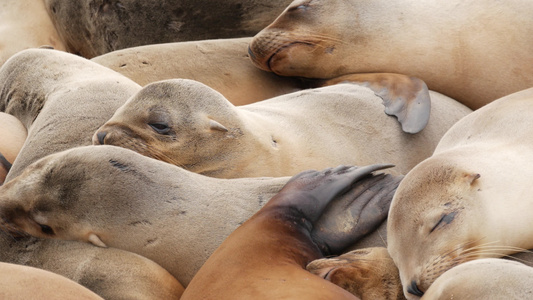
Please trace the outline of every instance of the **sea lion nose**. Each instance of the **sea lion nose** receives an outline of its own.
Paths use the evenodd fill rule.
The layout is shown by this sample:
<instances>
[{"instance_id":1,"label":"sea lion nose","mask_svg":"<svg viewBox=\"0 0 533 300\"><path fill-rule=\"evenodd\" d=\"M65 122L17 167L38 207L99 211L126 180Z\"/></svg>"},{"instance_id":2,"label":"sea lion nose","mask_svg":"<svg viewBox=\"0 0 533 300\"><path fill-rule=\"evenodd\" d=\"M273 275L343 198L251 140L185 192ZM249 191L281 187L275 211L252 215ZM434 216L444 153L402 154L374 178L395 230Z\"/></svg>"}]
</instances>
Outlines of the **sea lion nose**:
<instances>
[{"instance_id":1,"label":"sea lion nose","mask_svg":"<svg viewBox=\"0 0 533 300\"><path fill-rule=\"evenodd\" d=\"M97 137L99 144L104 145L104 141L107 134L107 132L103 131L97 133Z\"/></svg>"},{"instance_id":2,"label":"sea lion nose","mask_svg":"<svg viewBox=\"0 0 533 300\"><path fill-rule=\"evenodd\" d=\"M424 292L423 292L419 289L415 280L412 280L411 285L407 288L407 292L414 295L422 297L424 294Z\"/></svg>"}]
</instances>

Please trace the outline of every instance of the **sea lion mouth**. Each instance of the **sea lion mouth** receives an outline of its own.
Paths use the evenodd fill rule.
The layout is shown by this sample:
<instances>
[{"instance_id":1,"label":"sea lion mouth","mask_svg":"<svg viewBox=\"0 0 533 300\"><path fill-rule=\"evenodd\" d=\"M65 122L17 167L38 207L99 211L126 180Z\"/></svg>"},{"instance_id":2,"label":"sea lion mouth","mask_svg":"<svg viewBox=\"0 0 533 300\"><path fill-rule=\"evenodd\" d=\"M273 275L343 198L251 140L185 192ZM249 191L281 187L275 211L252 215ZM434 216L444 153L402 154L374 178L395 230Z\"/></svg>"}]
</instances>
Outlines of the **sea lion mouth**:
<instances>
[{"instance_id":1,"label":"sea lion mouth","mask_svg":"<svg viewBox=\"0 0 533 300\"><path fill-rule=\"evenodd\" d=\"M278 48L274 51L272 53L269 57L266 62L266 66L270 72L276 73L272 66L273 62L273 61L281 52L286 50L296 45L304 45L313 47L317 45L316 44L312 42L304 41L295 41L284 45Z\"/></svg>"}]
</instances>

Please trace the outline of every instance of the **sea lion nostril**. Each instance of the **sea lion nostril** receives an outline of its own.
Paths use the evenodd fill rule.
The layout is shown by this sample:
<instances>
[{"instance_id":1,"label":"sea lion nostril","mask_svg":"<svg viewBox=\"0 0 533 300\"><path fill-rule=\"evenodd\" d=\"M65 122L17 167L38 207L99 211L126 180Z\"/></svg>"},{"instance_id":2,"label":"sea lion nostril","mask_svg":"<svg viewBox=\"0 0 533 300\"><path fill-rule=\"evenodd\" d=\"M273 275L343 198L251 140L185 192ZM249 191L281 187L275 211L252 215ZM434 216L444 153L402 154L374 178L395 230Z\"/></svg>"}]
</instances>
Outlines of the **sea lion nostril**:
<instances>
[{"instance_id":1,"label":"sea lion nostril","mask_svg":"<svg viewBox=\"0 0 533 300\"><path fill-rule=\"evenodd\" d=\"M99 132L97 133L97 137L99 144L104 145L104 141L107 134L107 132L103 131L104 132Z\"/></svg>"},{"instance_id":2,"label":"sea lion nostril","mask_svg":"<svg viewBox=\"0 0 533 300\"><path fill-rule=\"evenodd\" d=\"M424 295L424 292L423 292L419 289L415 280L413 280L407 290L408 293L418 296L420 296L420 297Z\"/></svg>"}]
</instances>

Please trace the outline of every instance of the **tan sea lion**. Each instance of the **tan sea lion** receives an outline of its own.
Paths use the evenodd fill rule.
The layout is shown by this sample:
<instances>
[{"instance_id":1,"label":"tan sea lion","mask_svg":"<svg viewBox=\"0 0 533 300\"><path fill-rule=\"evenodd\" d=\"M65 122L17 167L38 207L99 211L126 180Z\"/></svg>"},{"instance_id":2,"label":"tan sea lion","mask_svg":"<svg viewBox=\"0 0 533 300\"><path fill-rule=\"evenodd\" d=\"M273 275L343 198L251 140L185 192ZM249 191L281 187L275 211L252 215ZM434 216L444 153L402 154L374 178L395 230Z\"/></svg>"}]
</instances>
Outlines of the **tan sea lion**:
<instances>
[{"instance_id":1,"label":"tan sea lion","mask_svg":"<svg viewBox=\"0 0 533 300\"><path fill-rule=\"evenodd\" d=\"M433 113L427 128L415 135L404 133L394 118L383 114L382 99L368 88L352 84L342 84L292 93L244 106L235 107L218 92L198 82L182 79L158 81L146 86L117 110L112 118L96 132L93 138L94 144L107 144L129 148L142 154L180 166L197 173L222 178L269 176L290 176L306 169L321 169L332 165L347 164L365 165L386 162L397 164L392 172L404 174L423 159L430 156L441 137L451 125L471 111L467 108L453 100L436 93L430 93L434 100ZM438 113L446 110L446 115Z\"/></svg>"},{"instance_id":2,"label":"tan sea lion","mask_svg":"<svg viewBox=\"0 0 533 300\"><path fill-rule=\"evenodd\" d=\"M405 299L397 268L385 247L374 247L354 250L336 257L316 259L307 265L306 269L312 273L317 275L345 289L363 300L398 300Z\"/></svg>"},{"instance_id":3,"label":"tan sea lion","mask_svg":"<svg viewBox=\"0 0 533 300\"><path fill-rule=\"evenodd\" d=\"M375 165L359 168L339 167L322 171L306 171L295 176L259 211L231 234L204 264L188 286L182 297L183 300L192 299L359 299L337 286L304 270L307 263L324 255L324 249L330 249L331 245L324 238L329 239L328 235L317 234L316 222L322 218L336 217L329 214L323 215L323 210L329 205L339 205L348 210L355 210L360 217L358 226L366 227L364 219L372 220L374 203L384 201L394 193L396 179L381 174L379 178L368 177L369 173L384 167ZM348 202L333 202L344 193L351 194ZM343 232L339 235L347 237L346 241L358 239L353 233ZM351 189L358 189L362 186L366 193L362 198L360 192L351 193Z\"/></svg>"},{"instance_id":4,"label":"tan sea lion","mask_svg":"<svg viewBox=\"0 0 533 300\"><path fill-rule=\"evenodd\" d=\"M46 45L50 46L58 50L66 50L45 8L43 0L3 0L0 4L0 66L11 56L20 51L29 48L34 48Z\"/></svg>"},{"instance_id":5,"label":"tan sea lion","mask_svg":"<svg viewBox=\"0 0 533 300\"><path fill-rule=\"evenodd\" d=\"M530 299L533 294L533 268L520 263L501 259L489 258L472 261L456 266L442 274L431 286L421 299L426 300L465 299L497 299L501 300L510 299Z\"/></svg>"},{"instance_id":6,"label":"tan sea lion","mask_svg":"<svg viewBox=\"0 0 533 300\"><path fill-rule=\"evenodd\" d=\"M57 274L36 268L6 263L0 263L0 298L5 299L47 299L68 300L73 299L94 300L98 299L103 300L101 297L75 282Z\"/></svg>"},{"instance_id":7,"label":"tan sea lion","mask_svg":"<svg viewBox=\"0 0 533 300\"><path fill-rule=\"evenodd\" d=\"M96 0L68 1L56 0L43 0L50 16L69 52L79 54L84 57L91 58L112 51L137 46L182 41L240 37L252 36L268 25L289 4L291 0L272 0L267 2L258 0L183 0L179 1L139 0L122 0L118 1Z\"/></svg>"},{"instance_id":8,"label":"tan sea lion","mask_svg":"<svg viewBox=\"0 0 533 300\"><path fill-rule=\"evenodd\" d=\"M100 248L84 243L48 239L42 240L31 237L19 238L15 239L1 230L0 235L0 261L43 269L66 277L84 286L105 299L113 300L126 299L142 300L147 299L179 299L185 288L167 271L149 259L133 253L113 248Z\"/></svg>"},{"instance_id":9,"label":"tan sea lion","mask_svg":"<svg viewBox=\"0 0 533 300\"><path fill-rule=\"evenodd\" d=\"M0 186L3 182L21 148L24 143L27 136L27 131L23 124L14 116L0 112Z\"/></svg>"},{"instance_id":10,"label":"tan sea lion","mask_svg":"<svg viewBox=\"0 0 533 300\"><path fill-rule=\"evenodd\" d=\"M247 48L252 38L221 39L161 44L135 47L114 51L94 58L91 60L112 69L122 74L143 86L156 81L175 78L185 78L199 81L223 94L233 105L244 105L302 89L305 85L297 79L278 76L272 73L260 70L251 64L247 52Z\"/></svg>"},{"instance_id":11,"label":"tan sea lion","mask_svg":"<svg viewBox=\"0 0 533 300\"><path fill-rule=\"evenodd\" d=\"M533 89L528 89L497 100L483 107L460 120L444 135L434 154L411 170L400 185L394 197L388 220L388 249L399 269L404 291L408 299L415 299L426 291L439 275L459 264L479 258L503 256L533 247L533 220L526 212L533 210L532 190L527 181L533 174L533 153L532 149L533 141Z\"/></svg>"},{"instance_id":12,"label":"tan sea lion","mask_svg":"<svg viewBox=\"0 0 533 300\"><path fill-rule=\"evenodd\" d=\"M472 109L476 109L500 97L533 86L533 36L529 30L533 25L531 14L533 10L533 2L525 0L497 1L496 0L463 2L459 1L373 1L337 0L333 1L317 0L296 0L271 24L255 36L250 46L251 57L258 67L280 75L313 78L331 78L352 73L392 72L415 76L425 81L430 89L442 93L463 103Z\"/></svg>"},{"instance_id":13,"label":"tan sea lion","mask_svg":"<svg viewBox=\"0 0 533 300\"><path fill-rule=\"evenodd\" d=\"M90 144L90 139L95 130L105 122L122 103L141 87L126 78L108 69L90 61L68 53L41 49L24 50L11 58L0 70L0 108L18 117L29 130L29 139L23 147L8 176L7 181L18 176L32 161L49 154L80 145ZM89 288L106 299L166 299L179 298L183 288L167 271L148 259L122 250L96 247L83 243L27 238L15 240L0 233L0 261L26 265L45 269L69 278Z\"/></svg>"},{"instance_id":14,"label":"tan sea lion","mask_svg":"<svg viewBox=\"0 0 533 300\"><path fill-rule=\"evenodd\" d=\"M0 214L3 218L3 228L15 233L26 232L37 237L84 241L103 247L108 246L134 252L150 259L164 267L185 286L209 256L228 235L264 205L287 181L290 177L268 178L220 179L203 176L163 162L146 157L127 149L111 146L85 146L50 155L28 166L23 173L0 187ZM336 222L344 224L342 230L338 230L334 224L322 224L316 234L325 236L334 228L341 233L357 227L359 218L346 214L337 216ZM330 233L331 239L327 245L338 254L343 248L339 243L346 243L343 238ZM377 226L386 218L387 208L375 208L374 220ZM370 227L363 234L371 232ZM362 229L357 228L362 237Z\"/></svg>"}]
</instances>

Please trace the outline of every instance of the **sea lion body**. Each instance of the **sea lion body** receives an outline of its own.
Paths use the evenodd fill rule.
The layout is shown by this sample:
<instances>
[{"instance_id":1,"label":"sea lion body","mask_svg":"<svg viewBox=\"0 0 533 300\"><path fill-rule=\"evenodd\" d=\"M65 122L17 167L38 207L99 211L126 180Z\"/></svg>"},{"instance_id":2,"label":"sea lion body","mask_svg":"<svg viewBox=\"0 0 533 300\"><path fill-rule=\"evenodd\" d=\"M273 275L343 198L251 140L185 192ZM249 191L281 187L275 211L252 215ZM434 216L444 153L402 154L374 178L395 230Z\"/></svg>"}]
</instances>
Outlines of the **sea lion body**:
<instances>
[{"instance_id":1,"label":"sea lion body","mask_svg":"<svg viewBox=\"0 0 533 300\"><path fill-rule=\"evenodd\" d=\"M471 108L476 109L498 98L533 86L533 38L529 30L533 25L533 20L530 16L533 9L533 3L527 0L470 2L446 1L376 1L338 0L333 1L317 0L296 0L270 25L255 36L250 48L252 60L261 68L272 71L278 75L312 78L330 78L351 73L365 73L388 72L405 74L417 77L425 81L430 89L437 91L457 100Z\"/></svg>"},{"instance_id":2,"label":"sea lion body","mask_svg":"<svg viewBox=\"0 0 533 300\"><path fill-rule=\"evenodd\" d=\"M499 99L463 118L446 133L437 147L434 154L411 170L400 185L394 198L388 221L388 249L399 269L404 291L408 299L414 299L428 289L438 276L455 265L479 258L502 256L533 248L533 221L526 212L533 210L532 187L521 180L533 176L533 152L532 111L533 89L529 89Z\"/></svg>"},{"instance_id":3,"label":"sea lion body","mask_svg":"<svg viewBox=\"0 0 533 300\"><path fill-rule=\"evenodd\" d=\"M193 279L181 299L354 299L358 298L337 286L306 271L305 266L309 261L323 256L324 245L320 235L315 232L315 222L321 218L322 210L333 202L336 196L348 191L359 184L359 180L352 178L358 170L340 167L319 172L305 172L295 176L258 212L232 233L210 257ZM352 205L364 199L352 196L350 204L340 204L348 211ZM389 179L384 177L377 183L382 189L390 189L390 184L381 185L381 181ZM370 187L367 191L370 196L381 188L377 188L372 192ZM369 211L362 209L361 216ZM326 218L335 216L327 215Z\"/></svg>"},{"instance_id":4,"label":"sea lion body","mask_svg":"<svg viewBox=\"0 0 533 300\"><path fill-rule=\"evenodd\" d=\"M69 52L78 54L86 58L90 58L116 50L138 46L182 41L240 37L252 36L269 24L289 4L291 0L277 0L268 2L253 0L236 0L224 1L202 0L162 1L150 0L122 0L118 2L112 2L100 0L90 0L76 1L44 0L46 8Z\"/></svg>"},{"instance_id":5,"label":"sea lion body","mask_svg":"<svg viewBox=\"0 0 533 300\"><path fill-rule=\"evenodd\" d=\"M85 300L104 300L101 297L82 286L66 278L51 272L31 267L5 263L0 263L0 296L4 299L52 299L65 300L74 298Z\"/></svg>"},{"instance_id":6,"label":"sea lion body","mask_svg":"<svg viewBox=\"0 0 533 300\"><path fill-rule=\"evenodd\" d=\"M50 46L55 49L64 51L65 47L58 34L45 8L43 0L6 0L0 3L0 66L2 66L9 57L22 50L29 48L34 48L42 46Z\"/></svg>"},{"instance_id":7,"label":"sea lion body","mask_svg":"<svg viewBox=\"0 0 533 300\"><path fill-rule=\"evenodd\" d=\"M431 155L440 138L451 125L471 111L467 107L437 93L430 93L435 98L429 125L421 132L414 135L404 133L394 118L383 114L382 100L368 88L352 84L342 84L292 93L248 105L235 107L219 93L200 83L191 80L175 79L153 83L146 86L116 111L114 116L94 134L93 139L94 144L107 144L125 147L151 157L183 167L194 172L210 176L224 178L270 176L290 176L306 169L320 169L331 165L348 164L363 165L387 162L397 165L393 172L404 174L420 161ZM446 116L437 112L446 110Z\"/></svg>"},{"instance_id":8,"label":"sea lion body","mask_svg":"<svg viewBox=\"0 0 533 300\"><path fill-rule=\"evenodd\" d=\"M533 293L533 268L520 263L501 259L487 258L472 261L462 264L447 271L436 280L422 298L423 300L456 299L529 299Z\"/></svg>"},{"instance_id":9,"label":"sea lion body","mask_svg":"<svg viewBox=\"0 0 533 300\"><path fill-rule=\"evenodd\" d=\"M94 58L91 60L112 69L131 79L142 86L157 81L175 78L183 78L199 81L216 90L226 97L233 105L244 105L302 89L301 84L297 79L280 77L274 74L260 70L250 63L247 51L251 38L222 39L171 43L134 47L115 51Z\"/></svg>"},{"instance_id":10,"label":"sea lion body","mask_svg":"<svg viewBox=\"0 0 533 300\"><path fill-rule=\"evenodd\" d=\"M25 141L27 136L27 131L23 124L14 116L0 112L0 185L3 183L14 161Z\"/></svg>"}]
</instances>

